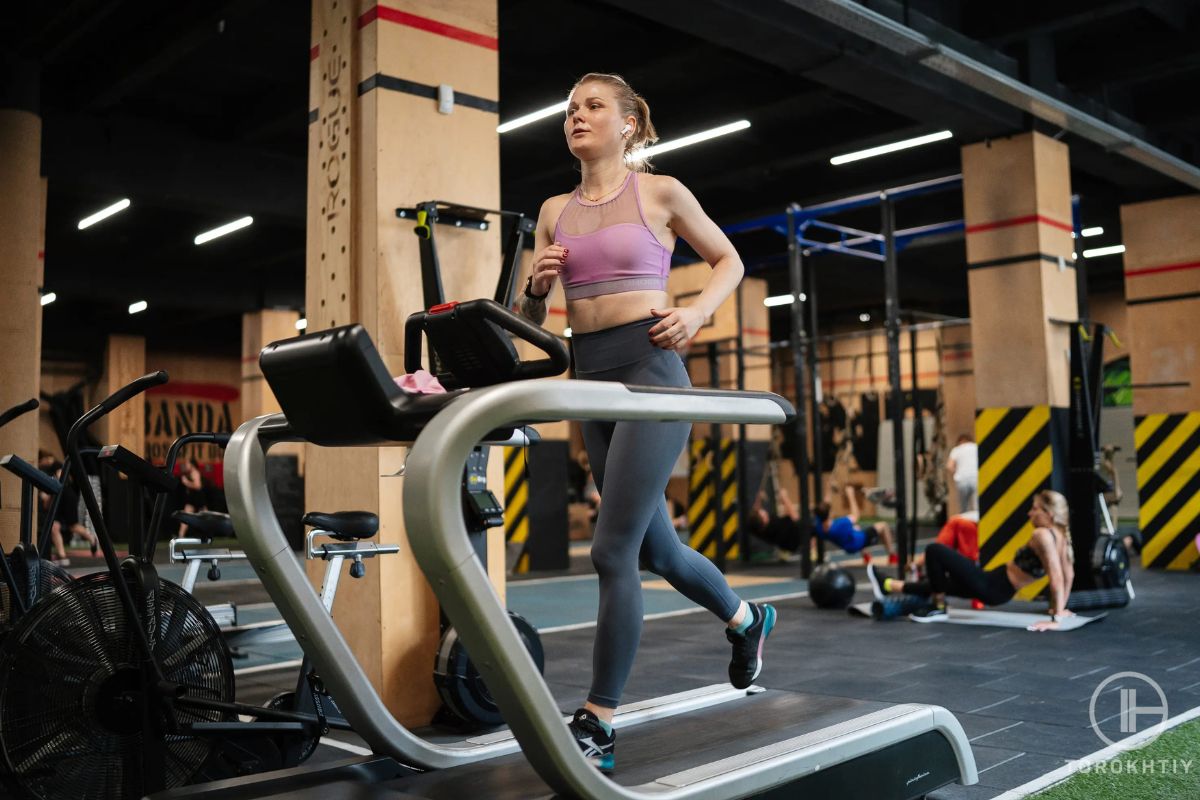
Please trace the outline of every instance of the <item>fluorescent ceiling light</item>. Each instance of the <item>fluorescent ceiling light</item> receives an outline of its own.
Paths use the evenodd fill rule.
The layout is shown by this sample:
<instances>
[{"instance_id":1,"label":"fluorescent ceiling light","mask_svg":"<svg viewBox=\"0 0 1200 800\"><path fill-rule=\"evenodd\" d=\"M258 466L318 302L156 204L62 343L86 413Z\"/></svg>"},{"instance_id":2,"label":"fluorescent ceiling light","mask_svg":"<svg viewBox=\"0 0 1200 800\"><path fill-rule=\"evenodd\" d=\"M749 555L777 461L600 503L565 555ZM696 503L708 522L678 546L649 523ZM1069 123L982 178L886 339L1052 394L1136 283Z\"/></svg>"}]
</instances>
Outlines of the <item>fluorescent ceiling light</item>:
<instances>
[{"instance_id":1,"label":"fluorescent ceiling light","mask_svg":"<svg viewBox=\"0 0 1200 800\"><path fill-rule=\"evenodd\" d=\"M300 331L306 330L308 323L306 318L299 318L295 323L295 328Z\"/></svg>"},{"instance_id":2,"label":"fluorescent ceiling light","mask_svg":"<svg viewBox=\"0 0 1200 800\"><path fill-rule=\"evenodd\" d=\"M132 303L128 308L128 313L132 315L148 309L148 302L143 300Z\"/></svg>"},{"instance_id":3,"label":"fluorescent ceiling light","mask_svg":"<svg viewBox=\"0 0 1200 800\"><path fill-rule=\"evenodd\" d=\"M501 124L496 128L497 132L501 134L548 117L565 112L568 102L564 100L560 102L542 109L522 116Z\"/></svg>"},{"instance_id":4,"label":"fluorescent ceiling light","mask_svg":"<svg viewBox=\"0 0 1200 800\"><path fill-rule=\"evenodd\" d=\"M1094 227L1083 228L1080 232L1082 237L1091 237L1103 234L1104 232L1103 227L1096 226Z\"/></svg>"},{"instance_id":5,"label":"fluorescent ceiling light","mask_svg":"<svg viewBox=\"0 0 1200 800\"><path fill-rule=\"evenodd\" d=\"M749 128L751 123L745 119L662 143L635 151L627 160L636 161L652 157L656 155Z\"/></svg>"},{"instance_id":6,"label":"fluorescent ceiling light","mask_svg":"<svg viewBox=\"0 0 1200 800\"><path fill-rule=\"evenodd\" d=\"M52 292L49 292L42 295L40 299L41 306L45 306L52 303L56 300L56 293Z\"/></svg>"},{"instance_id":7,"label":"fluorescent ceiling light","mask_svg":"<svg viewBox=\"0 0 1200 800\"><path fill-rule=\"evenodd\" d=\"M127 198L119 201L79 221L77 224L78 229L82 230L130 207L131 201Z\"/></svg>"},{"instance_id":8,"label":"fluorescent ceiling light","mask_svg":"<svg viewBox=\"0 0 1200 800\"><path fill-rule=\"evenodd\" d=\"M893 152L951 138L953 134L947 130L897 142L833 157L829 160L832 165L839 165L863 159Z\"/></svg>"},{"instance_id":9,"label":"fluorescent ceiling light","mask_svg":"<svg viewBox=\"0 0 1200 800\"><path fill-rule=\"evenodd\" d=\"M793 294L788 294L771 296L764 299L764 306L768 307L772 307L784 305L789 305L793 303L795 298ZM805 302L807 298L805 293L800 293L800 301Z\"/></svg>"},{"instance_id":10,"label":"fluorescent ceiling light","mask_svg":"<svg viewBox=\"0 0 1200 800\"><path fill-rule=\"evenodd\" d=\"M195 237L194 242L197 246L217 238L240 229L247 227L253 223L253 217L247 216L200 234Z\"/></svg>"},{"instance_id":11,"label":"fluorescent ceiling light","mask_svg":"<svg viewBox=\"0 0 1200 800\"><path fill-rule=\"evenodd\" d=\"M1125 253L1125 246L1122 244L1084 250L1082 254L1084 258L1090 258Z\"/></svg>"},{"instance_id":12,"label":"fluorescent ceiling light","mask_svg":"<svg viewBox=\"0 0 1200 800\"><path fill-rule=\"evenodd\" d=\"M860 313L859 318L860 322L869 322L871 318L870 313Z\"/></svg>"}]
</instances>

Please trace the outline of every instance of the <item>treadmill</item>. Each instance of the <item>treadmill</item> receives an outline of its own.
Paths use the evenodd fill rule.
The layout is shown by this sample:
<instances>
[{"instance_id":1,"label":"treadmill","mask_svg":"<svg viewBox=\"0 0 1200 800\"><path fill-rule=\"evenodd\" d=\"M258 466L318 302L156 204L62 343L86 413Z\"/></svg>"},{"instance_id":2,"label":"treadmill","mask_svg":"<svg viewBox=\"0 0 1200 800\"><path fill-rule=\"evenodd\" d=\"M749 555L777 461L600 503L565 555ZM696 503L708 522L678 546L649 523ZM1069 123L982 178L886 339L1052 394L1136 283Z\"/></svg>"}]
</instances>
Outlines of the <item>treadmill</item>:
<instances>
[{"instance_id":1,"label":"treadmill","mask_svg":"<svg viewBox=\"0 0 1200 800\"><path fill-rule=\"evenodd\" d=\"M585 419L781 424L794 413L788 401L770 393L630 386L607 381L518 380L437 395L407 395L398 389L362 326L350 325L286 340L266 347L259 363L284 412L252 419L237 430L226 449L225 469L230 513L251 564L357 734L366 741L375 755L160 792L154 798L373 798L649 798L836 797L911 800L957 780L967 786L978 780L973 755L961 726L951 713L938 706L871 702L762 688L705 687L622 709L614 723L621 729L621 759L615 772L605 776L585 761L566 725L565 718L510 622L467 533L461 489L464 465L476 444L508 440L526 424ZM265 457L271 445L302 440L321 446L410 446L403 487L405 523L415 557L449 618L453 621L510 729L446 745L425 740L400 725L381 702L293 556L275 517L267 491ZM428 311L455 315L472 304L487 304L479 330L504 338L502 328L551 352L553 336L490 300ZM539 361L513 365L513 377L527 377Z\"/></svg>"}]
</instances>

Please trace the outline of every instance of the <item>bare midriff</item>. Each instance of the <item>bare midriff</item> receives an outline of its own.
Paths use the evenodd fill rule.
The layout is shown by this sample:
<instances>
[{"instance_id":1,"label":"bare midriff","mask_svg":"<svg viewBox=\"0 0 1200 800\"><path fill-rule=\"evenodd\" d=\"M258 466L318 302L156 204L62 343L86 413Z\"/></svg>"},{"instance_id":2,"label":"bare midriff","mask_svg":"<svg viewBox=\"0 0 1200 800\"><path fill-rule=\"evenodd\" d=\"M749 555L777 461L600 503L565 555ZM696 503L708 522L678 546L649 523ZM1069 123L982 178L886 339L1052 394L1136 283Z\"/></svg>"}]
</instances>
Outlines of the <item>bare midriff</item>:
<instances>
[{"instance_id":1,"label":"bare midriff","mask_svg":"<svg viewBox=\"0 0 1200 800\"><path fill-rule=\"evenodd\" d=\"M661 310L668 306L669 298L667 292L655 290L641 290L569 300L567 305L568 317L573 333L588 333L650 318L652 309Z\"/></svg>"}]
</instances>

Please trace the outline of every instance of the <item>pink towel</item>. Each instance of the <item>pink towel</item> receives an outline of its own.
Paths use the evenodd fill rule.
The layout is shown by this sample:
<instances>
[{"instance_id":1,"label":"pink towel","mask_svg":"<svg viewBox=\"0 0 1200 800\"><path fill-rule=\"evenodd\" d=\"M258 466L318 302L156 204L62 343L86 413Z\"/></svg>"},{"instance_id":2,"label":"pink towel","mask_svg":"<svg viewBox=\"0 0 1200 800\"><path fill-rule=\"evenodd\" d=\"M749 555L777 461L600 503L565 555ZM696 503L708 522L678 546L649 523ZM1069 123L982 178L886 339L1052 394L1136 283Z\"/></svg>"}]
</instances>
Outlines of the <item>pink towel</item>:
<instances>
[{"instance_id":1,"label":"pink towel","mask_svg":"<svg viewBox=\"0 0 1200 800\"><path fill-rule=\"evenodd\" d=\"M403 391L410 394L439 394L447 391L440 383L437 378L426 370L421 369L416 372L402 375L394 378L395 383Z\"/></svg>"}]
</instances>

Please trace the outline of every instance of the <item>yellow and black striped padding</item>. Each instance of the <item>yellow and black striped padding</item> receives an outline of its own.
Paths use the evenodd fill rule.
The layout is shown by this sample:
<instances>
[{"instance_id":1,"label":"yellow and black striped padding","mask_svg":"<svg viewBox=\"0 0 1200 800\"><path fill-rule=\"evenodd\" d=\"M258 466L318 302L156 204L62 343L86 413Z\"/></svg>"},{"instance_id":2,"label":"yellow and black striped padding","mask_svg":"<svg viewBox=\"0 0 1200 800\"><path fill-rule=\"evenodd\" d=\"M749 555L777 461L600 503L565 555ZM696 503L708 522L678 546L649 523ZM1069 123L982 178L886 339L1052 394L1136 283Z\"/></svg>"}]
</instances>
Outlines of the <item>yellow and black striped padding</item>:
<instances>
[{"instance_id":1,"label":"yellow and black striped padding","mask_svg":"<svg viewBox=\"0 0 1200 800\"><path fill-rule=\"evenodd\" d=\"M526 452L524 448L514 447L505 447L504 452L505 474L505 503L504 518L507 549L511 552L515 550L520 553L513 568L516 573L524 573L529 571L530 555L525 549L529 539L530 523L528 510L529 488L529 474L526 462Z\"/></svg>"},{"instance_id":2,"label":"yellow and black striped padding","mask_svg":"<svg viewBox=\"0 0 1200 800\"><path fill-rule=\"evenodd\" d=\"M710 439L696 438L691 440L689 448L689 460L690 466L688 516L691 547L714 561L718 556L718 540L723 537L725 544L725 559L738 559L738 522L736 470L737 466L737 441L726 437L720 440L720 503L713 503L718 491L713 476Z\"/></svg>"},{"instance_id":3,"label":"yellow and black striped padding","mask_svg":"<svg viewBox=\"0 0 1200 800\"><path fill-rule=\"evenodd\" d=\"M1194 542L1200 531L1200 411L1183 414L1150 414L1136 419L1135 435L1139 508L1139 525L1144 544L1141 553L1143 566L1179 570L1188 568L1199 558Z\"/></svg>"},{"instance_id":4,"label":"yellow and black striped padding","mask_svg":"<svg viewBox=\"0 0 1200 800\"><path fill-rule=\"evenodd\" d=\"M1052 411L1049 405L977 409L975 427L979 458L978 490L980 507L979 540L980 550L979 563L987 571L1003 567L1020 547L1028 543L1033 531L1028 515L1033 495L1044 489L1051 488L1054 465L1051 430ZM1023 599L1035 598L1046 586L1048 579L1044 578L1024 588L1017 596Z\"/></svg>"}]
</instances>

